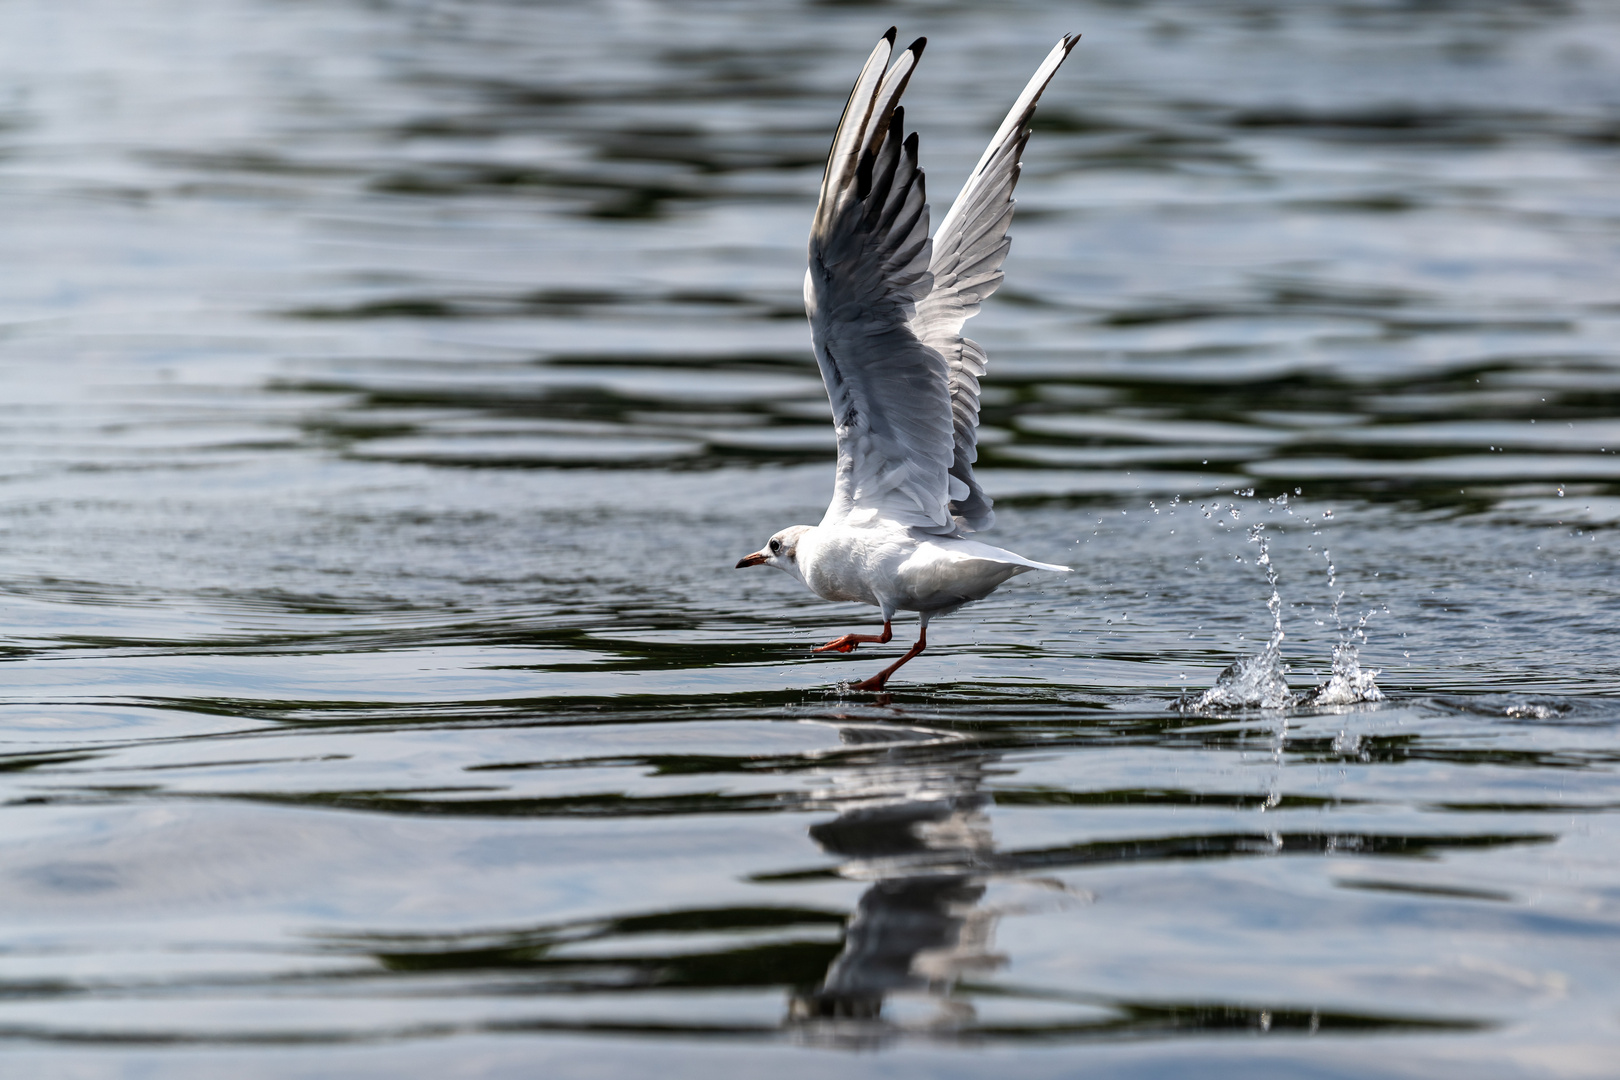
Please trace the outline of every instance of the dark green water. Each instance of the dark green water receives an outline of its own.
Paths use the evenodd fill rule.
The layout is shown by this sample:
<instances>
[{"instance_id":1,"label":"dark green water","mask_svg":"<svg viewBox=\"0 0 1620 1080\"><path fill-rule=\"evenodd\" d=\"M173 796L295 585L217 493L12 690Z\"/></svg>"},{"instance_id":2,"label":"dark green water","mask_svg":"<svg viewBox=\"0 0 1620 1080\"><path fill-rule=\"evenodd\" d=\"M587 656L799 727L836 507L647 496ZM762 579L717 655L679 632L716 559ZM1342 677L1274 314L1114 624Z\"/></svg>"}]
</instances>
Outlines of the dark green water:
<instances>
[{"instance_id":1,"label":"dark green water","mask_svg":"<svg viewBox=\"0 0 1620 1080\"><path fill-rule=\"evenodd\" d=\"M26 1076L1608 1076L1620 1051L1620 574L1620 9L1609 3L951 4L140 2L24 3L0 17L0 1056ZM907 98L939 215L1020 85L1063 30L1086 35L1036 117L1005 286L968 330L990 350L981 463L999 518L988 540L1077 572L1022 578L934 630L885 700L839 692L912 639L838 658L808 648L875 619L732 564L784 524L818 520L831 489L832 435L799 301L806 231L830 133L859 62L891 21L931 42ZM1271 631L1252 525L1266 525L1294 690L1314 687L1361 617L1381 703L1212 715L1172 710Z\"/></svg>"}]
</instances>

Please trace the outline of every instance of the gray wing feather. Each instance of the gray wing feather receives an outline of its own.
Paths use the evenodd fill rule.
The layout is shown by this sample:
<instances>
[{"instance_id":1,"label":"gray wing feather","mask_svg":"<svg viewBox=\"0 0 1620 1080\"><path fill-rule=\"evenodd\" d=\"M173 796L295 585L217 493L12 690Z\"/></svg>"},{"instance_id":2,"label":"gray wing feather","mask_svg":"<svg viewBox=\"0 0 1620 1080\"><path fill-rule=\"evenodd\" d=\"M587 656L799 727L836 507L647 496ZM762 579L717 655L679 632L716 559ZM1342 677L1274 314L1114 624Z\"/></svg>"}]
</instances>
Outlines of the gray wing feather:
<instances>
[{"instance_id":1,"label":"gray wing feather","mask_svg":"<svg viewBox=\"0 0 1620 1080\"><path fill-rule=\"evenodd\" d=\"M952 531L950 469L954 454L949 368L942 354L920 341L912 326L919 300L931 292L929 222L923 173L918 166L916 136L905 137L899 100L924 44L922 39L908 48L880 78L892 48L893 29L874 50L856 84L834 140L811 233L805 297L817 358L831 402L839 445L835 494L825 520L830 524L865 510L917 528Z\"/></svg>"},{"instance_id":2,"label":"gray wing feather","mask_svg":"<svg viewBox=\"0 0 1620 1080\"><path fill-rule=\"evenodd\" d=\"M1028 124L1043 91L1079 39L1078 35L1065 35L1046 57L1013 106L956 199L934 238L931 263L932 290L916 303L910 327L918 339L942 356L947 364L952 422L952 460L949 468L950 510L957 526L967 532L990 527L994 517L991 500L974 478L981 376L985 375L987 356L979 344L961 335L962 326L1003 281L1002 266L1011 244L1007 234L1014 208L1012 194L1020 172L1020 158L1030 134Z\"/></svg>"}]
</instances>

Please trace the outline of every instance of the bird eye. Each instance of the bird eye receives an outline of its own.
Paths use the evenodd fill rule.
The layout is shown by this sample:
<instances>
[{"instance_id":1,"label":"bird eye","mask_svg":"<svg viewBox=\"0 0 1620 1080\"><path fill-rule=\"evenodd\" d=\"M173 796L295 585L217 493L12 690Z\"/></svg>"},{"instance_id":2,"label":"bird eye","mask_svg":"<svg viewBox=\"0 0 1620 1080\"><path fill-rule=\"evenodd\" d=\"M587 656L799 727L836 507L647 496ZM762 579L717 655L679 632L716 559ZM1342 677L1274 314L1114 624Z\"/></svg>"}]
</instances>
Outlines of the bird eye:
<instances>
[{"instance_id":1,"label":"bird eye","mask_svg":"<svg viewBox=\"0 0 1620 1080\"><path fill-rule=\"evenodd\" d=\"M781 545L779 540L773 539L769 542L769 550L774 554L779 552Z\"/></svg>"}]
</instances>

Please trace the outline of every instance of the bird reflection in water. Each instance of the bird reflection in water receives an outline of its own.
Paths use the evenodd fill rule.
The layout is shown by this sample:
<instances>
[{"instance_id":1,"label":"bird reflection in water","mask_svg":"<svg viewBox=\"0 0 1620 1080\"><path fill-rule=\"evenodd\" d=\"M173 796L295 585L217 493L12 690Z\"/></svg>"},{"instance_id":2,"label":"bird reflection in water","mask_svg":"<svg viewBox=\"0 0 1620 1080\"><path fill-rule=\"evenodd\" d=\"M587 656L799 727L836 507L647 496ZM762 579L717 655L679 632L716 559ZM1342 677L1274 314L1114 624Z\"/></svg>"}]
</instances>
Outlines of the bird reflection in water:
<instances>
[{"instance_id":1,"label":"bird reflection in water","mask_svg":"<svg viewBox=\"0 0 1620 1080\"><path fill-rule=\"evenodd\" d=\"M839 876L871 882L847 924L844 945L819 987L791 998L787 1023L806 1041L861 1045L883 1042L905 1030L953 1030L976 1018L971 1004L952 995L959 981L1001 967L1006 959L992 951L993 932L1001 912L982 906L994 847L988 812L992 797L981 788L988 768L1001 755L968 750L951 733L924 728L865 725L842 728L844 743L882 742L888 745L860 766L841 768L833 777L827 800L840 811L836 819L810 828L810 835L824 851L840 859ZM883 1015L886 1000L895 994L921 1000L932 1007L914 1023L900 1023Z\"/></svg>"}]
</instances>

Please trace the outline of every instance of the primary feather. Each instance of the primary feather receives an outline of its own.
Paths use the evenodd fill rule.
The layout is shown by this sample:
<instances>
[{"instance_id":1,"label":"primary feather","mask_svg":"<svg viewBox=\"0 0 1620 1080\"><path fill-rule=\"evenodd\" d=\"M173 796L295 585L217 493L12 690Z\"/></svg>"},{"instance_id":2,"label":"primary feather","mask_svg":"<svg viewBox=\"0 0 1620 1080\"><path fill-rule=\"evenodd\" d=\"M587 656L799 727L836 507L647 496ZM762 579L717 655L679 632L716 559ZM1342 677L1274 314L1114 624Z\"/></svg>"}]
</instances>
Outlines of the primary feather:
<instances>
[{"instance_id":1,"label":"primary feather","mask_svg":"<svg viewBox=\"0 0 1620 1080\"><path fill-rule=\"evenodd\" d=\"M1052 49L1015 102L941 224L933 242L931 291L918 303L910 326L921 341L942 354L948 365L953 427L953 461L949 474L967 489L963 494L953 492L951 513L964 532L989 528L993 521L992 503L974 477L981 377L985 374L987 358L980 344L961 335L962 326L1003 281L1002 265L1011 246L1007 233L1013 214L1013 193L1021 168L1021 155L1030 135L1029 123L1041 94L1080 38L1066 34Z\"/></svg>"},{"instance_id":2,"label":"primary feather","mask_svg":"<svg viewBox=\"0 0 1620 1080\"><path fill-rule=\"evenodd\" d=\"M1028 123L1043 90L1079 38L1067 35L1054 47L1014 105L930 242L929 214L915 136L904 135L904 112L898 103L926 42L920 38L890 64L895 33L892 28L874 48L851 93L829 155L810 239L805 295L816 355L831 402L839 446L835 494L822 524L882 517L927 532L946 535L986 528L993 520L991 501L974 477L980 380L987 358L980 345L960 335L963 324L1000 283L1021 153L1029 135Z\"/></svg>"}]
</instances>

